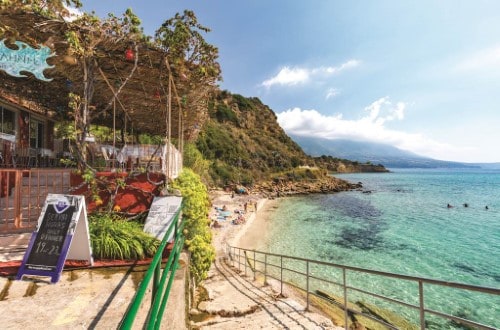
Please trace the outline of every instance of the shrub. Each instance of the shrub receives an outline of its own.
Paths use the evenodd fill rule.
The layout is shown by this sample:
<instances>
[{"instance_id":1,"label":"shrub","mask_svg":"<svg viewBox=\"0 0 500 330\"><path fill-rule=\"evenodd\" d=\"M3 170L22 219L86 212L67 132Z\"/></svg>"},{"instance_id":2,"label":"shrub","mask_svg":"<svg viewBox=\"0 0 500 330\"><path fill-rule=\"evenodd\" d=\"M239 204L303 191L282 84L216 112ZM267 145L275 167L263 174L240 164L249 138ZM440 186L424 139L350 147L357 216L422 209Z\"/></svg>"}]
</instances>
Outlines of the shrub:
<instances>
[{"instance_id":1,"label":"shrub","mask_svg":"<svg viewBox=\"0 0 500 330\"><path fill-rule=\"evenodd\" d=\"M183 162L185 167L192 169L195 173L199 175L206 180L210 176L208 175L210 165L210 161L204 159L202 154L197 148L195 144L191 143L186 143L184 147Z\"/></svg>"},{"instance_id":2,"label":"shrub","mask_svg":"<svg viewBox=\"0 0 500 330\"><path fill-rule=\"evenodd\" d=\"M94 213L89 216L89 228L93 255L99 259L142 259L153 256L157 250L160 244L159 240L151 236L143 231L143 225L134 221L128 221L116 214L110 213Z\"/></svg>"},{"instance_id":3,"label":"shrub","mask_svg":"<svg viewBox=\"0 0 500 330\"><path fill-rule=\"evenodd\" d=\"M185 222L186 236L186 245L191 254L190 270L194 277L196 282L198 283L206 278L212 262L215 260L215 253L214 248L211 244L212 236L209 225L209 220L207 216L209 211L210 201L206 187L201 181L199 176L194 173L191 169L184 168L180 175L172 184L172 189L177 189L182 193L184 206L182 216Z\"/></svg>"},{"instance_id":4,"label":"shrub","mask_svg":"<svg viewBox=\"0 0 500 330\"><path fill-rule=\"evenodd\" d=\"M226 105L224 104L221 104L217 105L216 117L219 122L225 122L227 121L235 123L233 124L238 124L238 119L236 115L232 109Z\"/></svg>"}]
</instances>

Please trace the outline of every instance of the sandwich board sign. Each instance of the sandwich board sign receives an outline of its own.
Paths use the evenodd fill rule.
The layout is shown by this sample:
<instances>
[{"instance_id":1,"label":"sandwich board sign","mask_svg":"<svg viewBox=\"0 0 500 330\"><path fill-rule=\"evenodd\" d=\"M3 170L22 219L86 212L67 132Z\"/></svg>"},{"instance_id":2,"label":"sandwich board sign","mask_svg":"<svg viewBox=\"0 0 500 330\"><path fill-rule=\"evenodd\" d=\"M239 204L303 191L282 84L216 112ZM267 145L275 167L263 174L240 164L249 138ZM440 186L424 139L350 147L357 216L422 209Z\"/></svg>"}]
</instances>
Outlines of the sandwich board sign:
<instances>
[{"instance_id":1,"label":"sandwich board sign","mask_svg":"<svg viewBox=\"0 0 500 330\"><path fill-rule=\"evenodd\" d=\"M38 221L38 225L31 237L16 278L18 281L25 275L46 276L51 277L51 282L54 283L58 282L66 259L81 260L88 261L90 265L93 265L93 261L90 243L90 238L84 196L79 196L56 194L48 194Z\"/></svg>"},{"instance_id":2,"label":"sandwich board sign","mask_svg":"<svg viewBox=\"0 0 500 330\"><path fill-rule=\"evenodd\" d=\"M180 208L182 203L182 197L176 196L155 196L151 205L145 224L143 231L150 234L158 239L163 240L164 237L176 214ZM172 230L168 238L169 242L173 238L174 232Z\"/></svg>"}]
</instances>

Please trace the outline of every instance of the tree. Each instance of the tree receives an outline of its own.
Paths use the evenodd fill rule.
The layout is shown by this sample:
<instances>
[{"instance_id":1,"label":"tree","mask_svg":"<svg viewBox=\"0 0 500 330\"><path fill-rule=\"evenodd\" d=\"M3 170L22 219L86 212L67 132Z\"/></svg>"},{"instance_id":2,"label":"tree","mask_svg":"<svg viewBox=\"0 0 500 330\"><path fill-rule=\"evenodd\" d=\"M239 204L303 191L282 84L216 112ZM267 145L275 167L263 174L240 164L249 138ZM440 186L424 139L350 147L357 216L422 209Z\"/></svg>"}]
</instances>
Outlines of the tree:
<instances>
[{"instance_id":1,"label":"tree","mask_svg":"<svg viewBox=\"0 0 500 330\"><path fill-rule=\"evenodd\" d=\"M185 116L182 121L186 123L187 140L194 139L200 123L208 118L207 107L208 96L215 90L217 82L221 80L221 70L218 61L218 48L206 42L202 35L211 31L199 23L193 11L185 10L182 15L178 13L172 18L165 21L155 34L154 44L165 52L177 89L178 94L182 97L183 106L190 114L189 118ZM195 118L199 122L194 122L191 118Z\"/></svg>"},{"instance_id":2,"label":"tree","mask_svg":"<svg viewBox=\"0 0 500 330\"><path fill-rule=\"evenodd\" d=\"M82 4L80 0L0 0L0 6L3 10L4 8L21 9L29 9L35 12L42 13L48 16L53 17L66 17L70 16L70 10L69 12L68 7L81 8Z\"/></svg>"}]
</instances>

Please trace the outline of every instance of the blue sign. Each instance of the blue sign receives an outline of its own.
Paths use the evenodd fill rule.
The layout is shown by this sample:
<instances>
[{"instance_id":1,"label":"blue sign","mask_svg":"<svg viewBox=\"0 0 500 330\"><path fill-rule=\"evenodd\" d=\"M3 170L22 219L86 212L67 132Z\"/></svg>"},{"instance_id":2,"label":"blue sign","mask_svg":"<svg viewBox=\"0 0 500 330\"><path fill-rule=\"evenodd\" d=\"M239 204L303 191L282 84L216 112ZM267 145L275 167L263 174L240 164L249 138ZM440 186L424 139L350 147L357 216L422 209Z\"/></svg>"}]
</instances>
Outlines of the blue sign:
<instances>
[{"instance_id":1,"label":"blue sign","mask_svg":"<svg viewBox=\"0 0 500 330\"><path fill-rule=\"evenodd\" d=\"M46 78L43 73L44 69L54 68L46 62L47 58L54 56L56 54L51 52L51 48L44 46L42 46L38 49L33 48L24 42L16 41L15 43L19 49L11 49L5 46L5 40L0 40L0 70L4 71L8 74L15 77L28 77L20 72L24 71L31 72L37 79L45 81L50 81L53 79Z\"/></svg>"}]
</instances>

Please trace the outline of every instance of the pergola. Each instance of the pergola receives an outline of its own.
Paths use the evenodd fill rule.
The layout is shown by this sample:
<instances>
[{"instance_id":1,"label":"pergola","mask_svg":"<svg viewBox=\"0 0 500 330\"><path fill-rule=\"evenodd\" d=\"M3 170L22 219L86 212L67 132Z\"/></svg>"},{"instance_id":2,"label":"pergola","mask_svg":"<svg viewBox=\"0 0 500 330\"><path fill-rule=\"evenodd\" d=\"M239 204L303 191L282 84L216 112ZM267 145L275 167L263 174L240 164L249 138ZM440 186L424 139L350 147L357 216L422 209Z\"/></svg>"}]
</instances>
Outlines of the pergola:
<instances>
[{"instance_id":1,"label":"pergola","mask_svg":"<svg viewBox=\"0 0 500 330\"><path fill-rule=\"evenodd\" d=\"M40 45L50 47L56 55L46 61L54 67L43 71L46 77L53 80L49 82L42 81L27 73L25 78L12 77L0 70L0 97L13 102L45 116L56 118L69 112L69 93L83 95L84 79L92 79L92 83L88 90L92 95L89 106L92 116L92 123L105 125L117 129L126 129L130 131L160 135L181 141L192 138L198 131L197 121L204 116L199 112L199 104L205 102L205 98L193 98L180 92L189 93L189 81L185 81L182 76L167 60L164 52L160 49L152 47L145 42L141 43L111 42L102 44L95 50L95 54L88 62L87 73L83 70L81 60L71 55L65 35L69 23L63 20L48 19L32 12L16 11L0 12L0 21L4 24L15 27L19 34L15 39L36 47ZM187 116L186 111L188 107L195 116Z\"/></svg>"}]
</instances>

